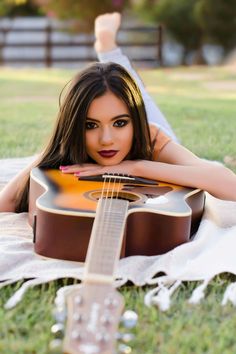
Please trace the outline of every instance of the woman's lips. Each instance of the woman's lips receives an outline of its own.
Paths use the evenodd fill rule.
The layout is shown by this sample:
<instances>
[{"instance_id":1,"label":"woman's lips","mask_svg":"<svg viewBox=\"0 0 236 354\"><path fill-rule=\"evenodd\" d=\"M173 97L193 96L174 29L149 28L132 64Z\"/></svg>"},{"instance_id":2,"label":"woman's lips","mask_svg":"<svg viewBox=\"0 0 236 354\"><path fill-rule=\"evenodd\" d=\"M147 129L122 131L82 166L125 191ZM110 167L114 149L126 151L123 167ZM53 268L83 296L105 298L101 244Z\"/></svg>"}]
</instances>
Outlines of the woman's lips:
<instances>
[{"instance_id":1,"label":"woman's lips","mask_svg":"<svg viewBox=\"0 0 236 354\"><path fill-rule=\"evenodd\" d=\"M104 150L97 152L104 158L110 158L116 155L118 151L116 150Z\"/></svg>"}]
</instances>

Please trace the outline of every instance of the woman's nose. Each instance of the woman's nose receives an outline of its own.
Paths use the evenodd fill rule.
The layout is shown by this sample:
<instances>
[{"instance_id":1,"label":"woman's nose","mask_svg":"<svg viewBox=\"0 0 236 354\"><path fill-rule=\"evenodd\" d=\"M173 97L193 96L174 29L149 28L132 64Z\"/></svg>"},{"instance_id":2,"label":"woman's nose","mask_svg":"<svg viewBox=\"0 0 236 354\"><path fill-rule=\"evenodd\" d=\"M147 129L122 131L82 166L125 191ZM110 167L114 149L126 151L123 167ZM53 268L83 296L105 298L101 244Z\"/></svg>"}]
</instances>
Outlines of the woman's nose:
<instances>
[{"instance_id":1,"label":"woman's nose","mask_svg":"<svg viewBox=\"0 0 236 354\"><path fill-rule=\"evenodd\" d=\"M101 133L100 140L101 144L105 145L109 145L113 142L113 138L111 130L108 128L104 128Z\"/></svg>"}]
</instances>

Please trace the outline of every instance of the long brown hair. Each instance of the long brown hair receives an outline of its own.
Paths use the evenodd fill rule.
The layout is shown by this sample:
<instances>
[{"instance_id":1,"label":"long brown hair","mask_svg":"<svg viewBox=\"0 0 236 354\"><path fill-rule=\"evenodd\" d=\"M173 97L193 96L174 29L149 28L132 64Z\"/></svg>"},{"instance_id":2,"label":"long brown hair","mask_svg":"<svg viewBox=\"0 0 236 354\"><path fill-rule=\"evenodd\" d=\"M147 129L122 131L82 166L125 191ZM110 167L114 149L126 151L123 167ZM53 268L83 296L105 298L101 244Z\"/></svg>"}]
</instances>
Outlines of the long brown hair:
<instances>
[{"instance_id":1,"label":"long brown hair","mask_svg":"<svg viewBox=\"0 0 236 354\"><path fill-rule=\"evenodd\" d=\"M132 119L134 132L131 150L128 157L133 160L138 159L150 160L152 157L152 147L144 103L139 89L135 82L130 75L121 65L114 63L95 63L78 73L71 82L67 92L61 104L53 133L49 142L43 153L41 158L37 165L38 167L47 168L59 168L60 165L81 164L90 161L85 148L85 126L88 110L91 103L94 99L103 95L108 91L110 91L123 101L127 105ZM18 203L16 209L17 212L28 211L28 200L29 178L23 186L17 199Z\"/></svg>"}]
</instances>

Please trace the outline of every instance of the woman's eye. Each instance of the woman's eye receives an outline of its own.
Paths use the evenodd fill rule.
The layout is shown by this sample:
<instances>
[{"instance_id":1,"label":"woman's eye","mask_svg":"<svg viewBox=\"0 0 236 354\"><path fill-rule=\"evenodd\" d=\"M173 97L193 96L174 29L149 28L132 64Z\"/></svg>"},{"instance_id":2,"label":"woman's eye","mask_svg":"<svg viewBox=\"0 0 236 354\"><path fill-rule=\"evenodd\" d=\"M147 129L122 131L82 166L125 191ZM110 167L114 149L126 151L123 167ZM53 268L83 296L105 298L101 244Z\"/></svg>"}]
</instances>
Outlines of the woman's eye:
<instances>
[{"instance_id":1,"label":"woman's eye","mask_svg":"<svg viewBox=\"0 0 236 354\"><path fill-rule=\"evenodd\" d=\"M86 122L85 126L87 130L94 129L97 127L97 124L93 122Z\"/></svg>"},{"instance_id":2,"label":"woman's eye","mask_svg":"<svg viewBox=\"0 0 236 354\"><path fill-rule=\"evenodd\" d=\"M124 119L120 120L122 119L115 121L114 126L117 127L122 127L128 124L128 120L122 120Z\"/></svg>"}]
</instances>

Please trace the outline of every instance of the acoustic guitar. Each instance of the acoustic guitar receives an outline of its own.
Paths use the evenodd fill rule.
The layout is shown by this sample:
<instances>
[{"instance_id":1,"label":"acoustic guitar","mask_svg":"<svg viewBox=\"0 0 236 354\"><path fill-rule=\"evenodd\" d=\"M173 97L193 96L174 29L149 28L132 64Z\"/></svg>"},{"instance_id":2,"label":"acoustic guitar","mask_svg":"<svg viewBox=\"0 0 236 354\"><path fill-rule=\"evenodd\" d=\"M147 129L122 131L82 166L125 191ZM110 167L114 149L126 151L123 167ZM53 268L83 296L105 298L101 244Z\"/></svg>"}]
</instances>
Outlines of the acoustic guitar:
<instances>
[{"instance_id":1,"label":"acoustic guitar","mask_svg":"<svg viewBox=\"0 0 236 354\"><path fill-rule=\"evenodd\" d=\"M66 306L57 300L56 318L58 322L52 326L52 331L57 337L62 331L63 340L58 338L51 342L51 346L52 352L61 352L67 354L108 354L117 353L116 348L116 344L118 324L124 304L123 296L117 292L114 287L115 272L120 254L129 202L124 199L119 199L119 192L112 181L120 182L121 178L117 176L113 177L106 176L103 185L102 194L98 202L96 214L89 243L85 264L85 270L82 284L68 291L66 295ZM132 333L120 333L120 339L124 341L118 347L119 353L131 353L131 347L126 344L127 340L132 340ZM126 327L130 328L137 323L137 314L131 311L128 311L122 316L125 317ZM67 306L67 313L65 321L60 321L61 317L60 314L64 311ZM106 181L114 186L108 191L106 188ZM66 320L66 326L64 332L64 323Z\"/></svg>"},{"instance_id":2,"label":"acoustic guitar","mask_svg":"<svg viewBox=\"0 0 236 354\"><path fill-rule=\"evenodd\" d=\"M131 176L119 176L108 175L79 179L72 174L64 174L58 170L34 168L31 172L30 179L29 206L29 222L34 231L34 248L36 253L45 257L84 262L86 256L92 228L96 213L98 201L105 192L106 199L123 203L116 209L125 210L119 222L123 227L123 238L120 255L122 257L137 255L155 255L164 253L183 243L188 242L193 234L197 230L204 208L204 192L198 189L193 189L161 182L149 180ZM105 231L115 230L117 226L107 223L102 217L96 219L100 227L105 227ZM106 257L113 257L108 253Z\"/></svg>"}]
</instances>

